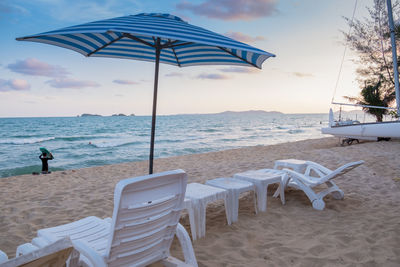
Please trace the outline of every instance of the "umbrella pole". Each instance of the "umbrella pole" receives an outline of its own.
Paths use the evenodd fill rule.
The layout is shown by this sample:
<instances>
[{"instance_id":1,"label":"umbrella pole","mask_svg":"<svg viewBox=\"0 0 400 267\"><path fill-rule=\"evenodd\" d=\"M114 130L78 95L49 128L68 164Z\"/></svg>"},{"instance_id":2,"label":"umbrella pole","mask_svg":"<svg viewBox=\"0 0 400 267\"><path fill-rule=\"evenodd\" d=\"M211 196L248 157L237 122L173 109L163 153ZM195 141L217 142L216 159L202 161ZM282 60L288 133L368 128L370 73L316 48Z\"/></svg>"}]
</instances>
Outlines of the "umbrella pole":
<instances>
[{"instance_id":1,"label":"umbrella pole","mask_svg":"<svg viewBox=\"0 0 400 267\"><path fill-rule=\"evenodd\" d=\"M156 52L155 73L154 83L153 102L152 118L151 139L150 146L149 167L149 174L153 174L153 168L154 148L155 132L156 120L156 116L157 96L158 85L159 67L160 54L161 50L160 45L160 40L161 39L157 38L156 48Z\"/></svg>"}]
</instances>

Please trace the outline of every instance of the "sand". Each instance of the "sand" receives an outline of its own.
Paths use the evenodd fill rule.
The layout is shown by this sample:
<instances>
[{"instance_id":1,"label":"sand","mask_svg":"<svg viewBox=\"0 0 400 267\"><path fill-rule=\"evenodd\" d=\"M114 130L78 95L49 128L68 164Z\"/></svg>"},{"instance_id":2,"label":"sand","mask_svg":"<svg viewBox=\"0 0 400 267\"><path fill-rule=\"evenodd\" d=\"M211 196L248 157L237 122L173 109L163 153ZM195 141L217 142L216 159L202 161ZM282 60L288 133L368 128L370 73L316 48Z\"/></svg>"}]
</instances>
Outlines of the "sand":
<instances>
[{"instance_id":1,"label":"sand","mask_svg":"<svg viewBox=\"0 0 400 267\"><path fill-rule=\"evenodd\" d=\"M315 161L332 169L351 161L365 159L365 164L337 179L336 183L345 193L344 200L336 200L329 196L325 198L326 206L324 211L314 210L306 196L301 191L290 189L286 192L286 206L272 196L276 185L268 190L268 212L255 214L251 194L243 194L240 200L239 221L228 227L222 202L208 205L206 237L192 242L200 266L400 266L400 141L368 142L341 147L337 138L324 138L266 146L258 146L201 154L196 154L155 160L155 172L180 168L188 172L189 182L203 182L208 179L226 176L252 169L271 168L276 159L293 158ZM0 179L0 201L1 205L0 222L0 248L13 258L17 246L32 239L38 229L59 225L92 215L102 217L112 217L114 186L120 179L147 174L147 162L128 163L81 169L55 172L47 175L26 175ZM171 253L179 257L181 253L178 246L174 243ZM187 215L183 214L181 221L189 231L189 224Z\"/></svg>"}]
</instances>

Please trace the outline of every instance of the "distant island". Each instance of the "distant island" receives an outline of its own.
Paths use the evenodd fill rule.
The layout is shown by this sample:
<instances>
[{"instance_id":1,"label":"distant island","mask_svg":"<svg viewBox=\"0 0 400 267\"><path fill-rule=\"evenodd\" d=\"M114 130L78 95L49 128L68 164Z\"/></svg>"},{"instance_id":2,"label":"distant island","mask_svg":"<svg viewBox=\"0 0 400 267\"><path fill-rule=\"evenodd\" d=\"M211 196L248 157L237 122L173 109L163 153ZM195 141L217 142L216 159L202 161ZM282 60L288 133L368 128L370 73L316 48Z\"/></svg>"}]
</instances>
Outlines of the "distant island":
<instances>
[{"instance_id":1,"label":"distant island","mask_svg":"<svg viewBox=\"0 0 400 267\"><path fill-rule=\"evenodd\" d=\"M120 114L114 114L110 116L122 116L123 117L124 116L129 116L124 114L122 113L118 113ZM130 116L137 116L133 113L129 115Z\"/></svg>"},{"instance_id":2,"label":"distant island","mask_svg":"<svg viewBox=\"0 0 400 267\"><path fill-rule=\"evenodd\" d=\"M284 113L276 111L253 110L247 110L249 111L227 111L216 113L207 113L187 114L170 114L170 116L179 115L277 115L284 114ZM133 113L129 115L128 115L121 113L117 114L113 114L109 116L103 116L98 114L94 114L84 113L80 115L77 115L77 117L118 117L137 116Z\"/></svg>"},{"instance_id":3,"label":"distant island","mask_svg":"<svg viewBox=\"0 0 400 267\"><path fill-rule=\"evenodd\" d=\"M218 113L213 113L216 115L237 115L241 114L246 115L274 115L283 114L282 112L274 111L255 110L249 110L247 111L226 111Z\"/></svg>"},{"instance_id":4,"label":"distant island","mask_svg":"<svg viewBox=\"0 0 400 267\"><path fill-rule=\"evenodd\" d=\"M84 113L79 116L78 114L77 117L103 117L101 115L95 114L90 114Z\"/></svg>"}]
</instances>

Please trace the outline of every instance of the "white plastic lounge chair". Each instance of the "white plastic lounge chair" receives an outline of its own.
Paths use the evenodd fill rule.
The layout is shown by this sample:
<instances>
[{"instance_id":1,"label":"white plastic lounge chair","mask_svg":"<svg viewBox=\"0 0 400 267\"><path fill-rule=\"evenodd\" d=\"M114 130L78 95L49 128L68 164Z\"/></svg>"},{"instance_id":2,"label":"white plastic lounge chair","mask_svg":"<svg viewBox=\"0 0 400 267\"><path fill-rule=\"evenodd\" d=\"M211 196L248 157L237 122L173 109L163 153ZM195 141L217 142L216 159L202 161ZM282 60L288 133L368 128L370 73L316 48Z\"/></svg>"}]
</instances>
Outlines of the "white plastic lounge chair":
<instances>
[{"instance_id":1,"label":"white plastic lounge chair","mask_svg":"<svg viewBox=\"0 0 400 267\"><path fill-rule=\"evenodd\" d=\"M344 174L353 169L364 163L362 159L361 161L353 162L348 163L340 167L333 171L319 164L310 161L306 161L307 166L304 174L299 173L288 169L283 169L290 175L283 182L285 188L289 186L302 190L305 193L312 203L313 208L317 210L323 210L325 206L323 199L327 194L332 193L332 196L336 199L343 199L344 195L343 191L331 180ZM319 185L323 184L325 183L328 187L326 190L316 193L312 188ZM279 194L279 187L274 195L276 198Z\"/></svg>"},{"instance_id":2,"label":"white plastic lounge chair","mask_svg":"<svg viewBox=\"0 0 400 267\"><path fill-rule=\"evenodd\" d=\"M198 266L189 236L183 226L178 223L183 205L187 180L185 172L181 170L176 170L156 174L122 180L116 185L114 195L114 208L112 220L89 217L67 224L51 228L43 229L38 231L38 236L31 243L41 244L67 236L71 238L74 248L81 253L80 263L95 267L108 266L145 266L161 260L165 266ZM181 244L185 260L184 262L170 256L169 249L175 234Z\"/></svg>"},{"instance_id":3,"label":"white plastic lounge chair","mask_svg":"<svg viewBox=\"0 0 400 267\"><path fill-rule=\"evenodd\" d=\"M70 255L73 250L73 246L70 239L66 237L48 245L42 248L35 247L30 243L31 251L24 255L8 260L7 255L0 250L0 267L15 267L19 266L30 267L61 267L65 266L66 262ZM29 242L26 246L28 247Z\"/></svg>"}]
</instances>

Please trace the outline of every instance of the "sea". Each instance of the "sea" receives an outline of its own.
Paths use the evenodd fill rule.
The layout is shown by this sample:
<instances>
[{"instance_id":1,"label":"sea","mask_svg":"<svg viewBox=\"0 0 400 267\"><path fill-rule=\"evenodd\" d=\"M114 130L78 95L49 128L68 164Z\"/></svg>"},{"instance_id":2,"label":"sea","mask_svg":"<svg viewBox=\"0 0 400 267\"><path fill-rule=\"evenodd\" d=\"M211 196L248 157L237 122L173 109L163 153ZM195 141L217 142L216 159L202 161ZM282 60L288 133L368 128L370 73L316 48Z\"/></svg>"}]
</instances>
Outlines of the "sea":
<instances>
[{"instance_id":1,"label":"sea","mask_svg":"<svg viewBox=\"0 0 400 267\"><path fill-rule=\"evenodd\" d=\"M56 171L128 162L148 160L150 143L151 116L89 116L87 117L55 117L21 118L0 118L0 177L6 177L32 173L41 171L40 148L44 147L53 153L54 159L49 162L49 170ZM293 114L271 113L227 113L216 114L176 115L162 115L157 117L154 158L159 158L216 151L260 145L268 145L301 140L325 137L321 133L320 129L328 124L328 114Z\"/></svg>"}]
</instances>

